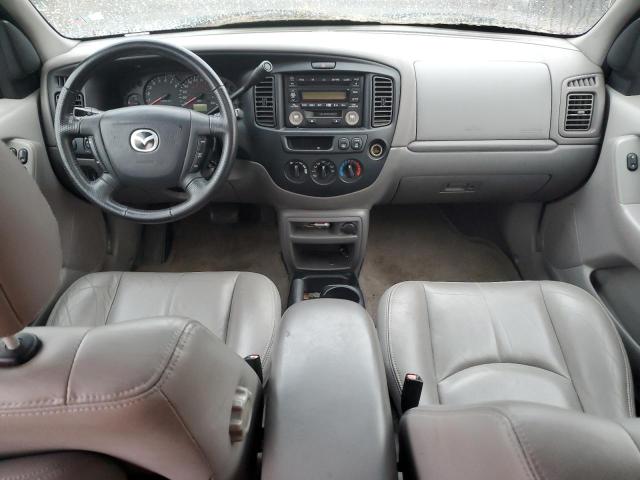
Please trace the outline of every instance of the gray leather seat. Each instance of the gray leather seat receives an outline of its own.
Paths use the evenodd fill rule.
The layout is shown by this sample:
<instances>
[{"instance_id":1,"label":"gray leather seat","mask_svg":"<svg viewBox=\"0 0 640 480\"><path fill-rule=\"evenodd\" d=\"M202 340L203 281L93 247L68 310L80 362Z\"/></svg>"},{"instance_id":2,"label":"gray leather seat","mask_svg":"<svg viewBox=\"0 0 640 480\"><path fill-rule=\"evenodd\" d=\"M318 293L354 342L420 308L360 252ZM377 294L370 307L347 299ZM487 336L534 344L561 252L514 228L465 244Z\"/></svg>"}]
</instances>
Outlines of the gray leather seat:
<instances>
[{"instance_id":1,"label":"gray leather seat","mask_svg":"<svg viewBox=\"0 0 640 480\"><path fill-rule=\"evenodd\" d=\"M184 317L201 323L242 357L252 354L260 354L266 372L269 366L271 349L281 314L280 297L275 285L266 277L255 273L226 272L171 273L123 272L104 272L85 276L76 281L59 299L48 321L48 326L99 326L152 317Z\"/></svg>"},{"instance_id":2,"label":"gray leather seat","mask_svg":"<svg viewBox=\"0 0 640 480\"><path fill-rule=\"evenodd\" d=\"M499 401L526 401L580 411L608 418L634 417L633 391L627 357L615 327L603 306L592 296L577 287L556 282L459 283L406 282L395 285L385 293L379 306L378 327L391 393L399 409L402 382L406 373L418 373L424 382L420 405L461 405Z\"/></svg>"},{"instance_id":3,"label":"gray leather seat","mask_svg":"<svg viewBox=\"0 0 640 480\"><path fill-rule=\"evenodd\" d=\"M0 461L0 480L76 480L81 479L104 480L125 480L126 476L113 462L100 455L80 452L62 452L60 453L46 454L15 459Z\"/></svg>"},{"instance_id":4,"label":"gray leather seat","mask_svg":"<svg viewBox=\"0 0 640 480\"><path fill-rule=\"evenodd\" d=\"M46 327L25 328L44 315L59 291L62 254L57 220L33 179L11 153L0 149L0 308L0 352L6 368L0 368L0 478L22 479L125 478L116 463L105 459L113 457L171 479L231 479L253 477L257 469L258 427L261 421L262 385L258 375L240 356L259 353L268 369L271 345L280 316L280 299L272 282L260 275L230 272L173 274L139 273L98 273L81 278L59 298ZM107 457L88 456L81 453L47 454L53 452L82 450L100 453Z\"/></svg>"}]
</instances>

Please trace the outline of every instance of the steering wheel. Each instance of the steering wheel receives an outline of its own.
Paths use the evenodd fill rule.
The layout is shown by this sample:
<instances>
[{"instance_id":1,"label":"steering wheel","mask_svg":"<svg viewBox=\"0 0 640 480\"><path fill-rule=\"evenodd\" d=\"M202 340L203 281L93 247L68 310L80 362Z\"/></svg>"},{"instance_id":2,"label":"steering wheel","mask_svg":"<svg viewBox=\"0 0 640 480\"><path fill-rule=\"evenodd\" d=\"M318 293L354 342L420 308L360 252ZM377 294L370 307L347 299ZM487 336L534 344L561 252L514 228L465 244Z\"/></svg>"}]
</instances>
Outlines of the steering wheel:
<instances>
[{"instance_id":1,"label":"steering wheel","mask_svg":"<svg viewBox=\"0 0 640 480\"><path fill-rule=\"evenodd\" d=\"M54 122L56 140L63 167L75 187L88 199L103 209L117 216L143 223L164 223L184 218L202 207L227 179L236 154L237 144L237 125L234 106L227 90L217 74L204 60L184 48L149 39L131 39L108 47L89 57L74 70L60 92ZM220 113L214 116L179 107L150 105L125 107L102 112L91 109L74 109L74 100L97 67L121 58L137 55L156 55L175 61L194 73L199 74L214 93ZM174 206L156 210L133 208L114 200L114 193L121 187L153 189L181 188L186 194L186 199ZM96 163L103 173L95 180L89 180L82 171L73 153L72 142L76 137L87 137ZM214 172L208 178L203 174L204 152L214 140L219 140L222 146L220 157ZM87 115L78 117L80 110Z\"/></svg>"}]
</instances>

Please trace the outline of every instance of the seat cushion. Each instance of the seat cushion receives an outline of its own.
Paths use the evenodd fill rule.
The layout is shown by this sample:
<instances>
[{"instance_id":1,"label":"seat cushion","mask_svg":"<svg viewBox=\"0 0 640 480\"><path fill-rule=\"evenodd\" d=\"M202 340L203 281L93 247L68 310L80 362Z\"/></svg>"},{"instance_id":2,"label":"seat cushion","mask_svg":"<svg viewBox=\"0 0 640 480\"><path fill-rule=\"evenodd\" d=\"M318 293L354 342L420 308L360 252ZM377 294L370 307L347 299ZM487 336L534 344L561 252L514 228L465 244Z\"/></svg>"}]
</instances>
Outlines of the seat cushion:
<instances>
[{"instance_id":1,"label":"seat cushion","mask_svg":"<svg viewBox=\"0 0 640 480\"><path fill-rule=\"evenodd\" d=\"M577 287L556 282L451 283L405 282L394 286L385 293L379 306L378 325L390 390L398 408L400 404L400 393L405 374L418 373L424 382L420 405L446 404L459 405L507 400L532 402L572 409L607 417L634 416L633 395L627 357L616 329L606 310L595 298Z\"/></svg>"},{"instance_id":2,"label":"seat cushion","mask_svg":"<svg viewBox=\"0 0 640 480\"><path fill-rule=\"evenodd\" d=\"M126 476L116 464L102 456L96 454L76 452L66 452L62 453L43 454L0 461L0 480L74 480L81 479L104 480L125 480Z\"/></svg>"},{"instance_id":3,"label":"seat cushion","mask_svg":"<svg viewBox=\"0 0 640 480\"><path fill-rule=\"evenodd\" d=\"M271 349L281 314L280 296L275 286L266 276L252 273L228 272L170 273L128 272L102 272L82 277L71 286L58 301L48 321L49 326L97 326L151 317L167 316L188 318L200 322L241 356L260 354L266 372L270 361Z\"/></svg>"}]
</instances>

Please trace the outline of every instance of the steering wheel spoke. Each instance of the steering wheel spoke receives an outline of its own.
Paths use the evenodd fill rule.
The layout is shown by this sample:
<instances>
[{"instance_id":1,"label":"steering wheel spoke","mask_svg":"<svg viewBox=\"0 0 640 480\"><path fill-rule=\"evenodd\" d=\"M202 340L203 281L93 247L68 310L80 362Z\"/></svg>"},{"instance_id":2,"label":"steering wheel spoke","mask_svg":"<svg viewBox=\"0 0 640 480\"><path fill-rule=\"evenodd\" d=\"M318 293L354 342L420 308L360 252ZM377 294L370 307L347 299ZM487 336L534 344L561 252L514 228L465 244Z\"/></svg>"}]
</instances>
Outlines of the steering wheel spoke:
<instances>
[{"instance_id":1,"label":"steering wheel spoke","mask_svg":"<svg viewBox=\"0 0 640 480\"><path fill-rule=\"evenodd\" d=\"M91 190L97 198L105 202L112 202L113 194L119 186L119 182L117 178L111 174L105 173L94 181L90 183Z\"/></svg>"},{"instance_id":2,"label":"steering wheel spoke","mask_svg":"<svg viewBox=\"0 0 640 480\"><path fill-rule=\"evenodd\" d=\"M78 127L78 132L79 136L87 137L90 136L96 137L96 136L100 135L99 127L102 116L103 113L93 114L94 115L86 116L74 117L77 123Z\"/></svg>"}]
</instances>

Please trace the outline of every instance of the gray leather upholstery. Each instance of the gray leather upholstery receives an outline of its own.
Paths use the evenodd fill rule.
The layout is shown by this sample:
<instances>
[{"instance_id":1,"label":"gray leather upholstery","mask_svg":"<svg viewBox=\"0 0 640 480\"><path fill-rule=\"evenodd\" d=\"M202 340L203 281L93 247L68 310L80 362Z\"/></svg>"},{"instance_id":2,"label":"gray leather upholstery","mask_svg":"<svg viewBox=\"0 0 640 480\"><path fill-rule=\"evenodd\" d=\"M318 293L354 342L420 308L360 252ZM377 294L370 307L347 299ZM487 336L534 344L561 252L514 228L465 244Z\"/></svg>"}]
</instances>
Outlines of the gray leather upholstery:
<instances>
[{"instance_id":1,"label":"gray leather upholstery","mask_svg":"<svg viewBox=\"0 0 640 480\"><path fill-rule=\"evenodd\" d=\"M274 284L264 276L252 273L226 272L176 273L104 272L85 276L74 283L59 300L50 317L48 326L99 326L150 317L177 316L193 319L201 323L242 357L251 354L260 354L267 373L272 347L281 313L280 297Z\"/></svg>"},{"instance_id":2,"label":"gray leather upholstery","mask_svg":"<svg viewBox=\"0 0 640 480\"><path fill-rule=\"evenodd\" d=\"M579 412L537 404L517 402L489 404L463 407L419 407L408 411L400 422L400 447L405 479L472 480L599 480L605 479L632 480L640 479L640 419L606 419Z\"/></svg>"},{"instance_id":3,"label":"gray leather upholstery","mask_svg":"<svg viewBox=\"0 0 640 480\"><path fill-rule=\"evenodd\" d=\"M285 312L277 344L272 374L268 387L262 474L262 480L379 479L397 479L395 447L391 410L380 349L371 318L361 306L351 301L332 299L316 299L295 304Z\"/></svg>"},{"instance_id":4,"label":"gray leather upholstery","mask_svg":"<svg viewBox=\"0 0 640 480\"><path fill-rule=\"evenodd\" d=\"M402 382L406 373L418 373L425 381L420 404L425 405L456 405L507 400L536 402L585 412L609 418L634 416L633 392L627 358L617 331L603 306L585 291L570 285L547 281L541 282L471 283L444 283L408 282L397 284L385 293L379 306L378 325L390 390L398 408Z\"/></svg>"},{"instance_id":5,"label":"gray leather upholstery","mask_svg":"<svg viewBox=\"0 0 640 480\"><path fill-rule=\"evenodd\" d=\"M59 276L62 265L62 256L58 226L49 205L28 172L6 148L0 145L0 223L1 227L0 240L0 337L12 335L37 318L49 304L56 293L59 285Z\"/></svg>"},{"instance_id":6,"label":"gray leather upholstery","mask_svg":"<svg viewBox=\"0 0 640 480\"><path fill-rule=\"evenodd\" d=\"M261 384L255 372L217 337L198 322L183 318L161 317L98 327L28 328L42 339L42 349L31 361L17 368L0 369L0 385L9 386L0 390L0 458L63 450L82 450L98 452L139 466L173 480L197 480L245 478L255 474L256 454L256 427L261 421ZM243 441L231 442L230 421L239 386L250 392L250 401L245 409L247 432Z\"/></svg>"},{"instance_id":7,"label":"gray leather upholstery","mask_svg":"<svg viewBox=\"0 0 640 480\"><path fill-rule=\"evenodd\" d=\"M75 452L67 452L32 456L0 461L0 480L80 480L84 479L99 480L125 480L126 476L113 462L95 454Z\"/></svg>"}]
</instances>

